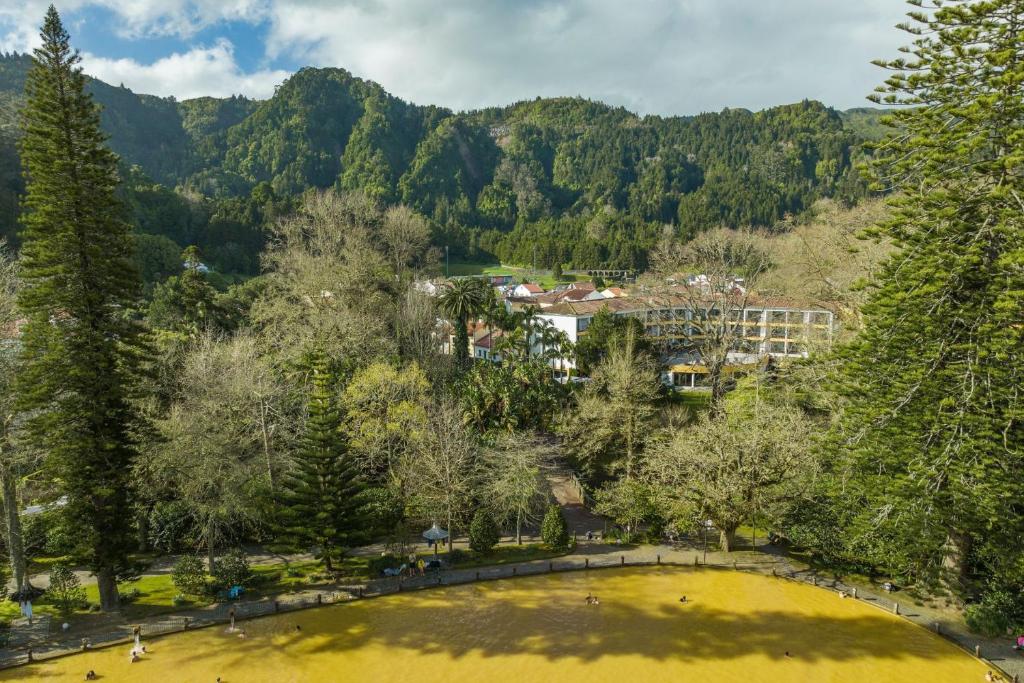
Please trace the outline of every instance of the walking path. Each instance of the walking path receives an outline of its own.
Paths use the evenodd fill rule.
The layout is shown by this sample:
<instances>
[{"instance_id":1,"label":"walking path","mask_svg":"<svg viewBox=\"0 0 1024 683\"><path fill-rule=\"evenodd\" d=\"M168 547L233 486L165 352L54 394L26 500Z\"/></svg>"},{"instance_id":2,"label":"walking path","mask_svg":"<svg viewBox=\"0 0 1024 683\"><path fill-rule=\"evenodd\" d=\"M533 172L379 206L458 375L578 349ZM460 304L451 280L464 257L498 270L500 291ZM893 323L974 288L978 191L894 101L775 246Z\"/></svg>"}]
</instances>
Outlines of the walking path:
<instances>
[{"instance_id":1,"label":"walking path","mask_svg":"<svg viewBox=\"0 0 1024 683\"><path fill-rule=\"evenodd\" d=\"M570 532L583 537L589 532L602 532L607 524L604 518L591 512L586 506L579 489L571 474L565 471L559 471L548 475L552 495L561 508Z\"/></svg>"},{"instance_id":2,"label":"walking path","mask_svg":"<svg viewBox=\"0 0 1024 683\"><path fill-rule=\"evenodd\" d=\"M581 542L572 553L558 558L487 567L446 570L421 577L377 579L357 585L326 586L271 598L216 605L153 618L142 623L142 632L145 637L228 621L232 609L240 619L401 591L563 570L657 563L686 565L705 564L705 554L699 547L659 545L633 547ZM900 606L900 614L905 618L933 631L938 621L943 635L970 652L979 645L982 657L1011 676L1016 675L1024 682L1024 657L1013 650L1009 641L983 638L968 633L962 625L948 614L934 609L907 604ZM19 632L8 648L0 651L0 666L25 662L26 648L31 647L37 657L80 649L84 637L92 647L131 640L132 624L120 623L93 633L49 634L49 626L35 626L28 631L17 625L11 630ZM819 577L812 571L795 567L788 558L770 546L761 546L758 551L706 552L706 566L726 569L734 568L814 583L822 588L853 591L853 587ZM857 586L857 597L888 611L894 611L893 596Z\"/></svg>"}]
</instances>

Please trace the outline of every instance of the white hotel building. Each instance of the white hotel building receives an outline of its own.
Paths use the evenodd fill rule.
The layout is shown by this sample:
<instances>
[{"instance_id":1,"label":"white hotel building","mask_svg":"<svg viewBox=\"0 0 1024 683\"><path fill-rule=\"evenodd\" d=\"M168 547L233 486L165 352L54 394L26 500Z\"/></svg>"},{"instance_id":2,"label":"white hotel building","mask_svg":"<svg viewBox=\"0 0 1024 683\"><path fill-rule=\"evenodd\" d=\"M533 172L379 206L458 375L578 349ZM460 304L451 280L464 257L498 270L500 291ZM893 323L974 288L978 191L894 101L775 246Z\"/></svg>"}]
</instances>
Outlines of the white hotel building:
<instances>
[{"instance_id":1,"label":"white hotel building","mask_svg":"<svg viewBox=\"0 0 1024 683\"><path fill-rule=\"evenodd\" d=\"M679 389L700 388L707 371L699 359L700 329L694 322L694 316L719 315L716 304L704 302L696 303L683 297L658 298L641 296L561 303L538 311L537 317L563 332L571 343L575 343L584 336L594 316L605 307L615 315L635 317L643 323L646 333L662 351L663 373L662 378L665 383ZM831 344L835 330L835 314L820 306L779 298L744 297L742 302L727 302L724 306L732 323L727 334L732 343L727 357L732 367L755 364L769 357L804 358L811 346ZM562 376L574 375L575 365L571 357L552 362L555 372Z\"/></svg>"}]
</instances>

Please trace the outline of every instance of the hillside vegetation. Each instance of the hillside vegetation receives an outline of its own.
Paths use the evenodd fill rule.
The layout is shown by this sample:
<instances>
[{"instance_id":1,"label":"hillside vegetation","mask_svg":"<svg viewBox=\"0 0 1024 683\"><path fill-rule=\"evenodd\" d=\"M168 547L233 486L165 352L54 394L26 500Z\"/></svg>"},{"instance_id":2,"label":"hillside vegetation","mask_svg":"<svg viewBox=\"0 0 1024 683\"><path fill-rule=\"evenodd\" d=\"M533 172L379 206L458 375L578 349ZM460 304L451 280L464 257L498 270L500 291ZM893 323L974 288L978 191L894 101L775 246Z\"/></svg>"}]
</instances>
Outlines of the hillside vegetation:
<instances>
[{"instance_id":1,"label":"hillside vegetation","mask_svg":"<svg viewBox=\"0 0 1024 683\"><path fill-rule=\"evenodd\" d=\"M787 216L800 215L822 197L850 204L867 193L852 166L865 138L873 137L877 119L869 109L846 115L809 100L757 112L735 109L689 117L645 116L581 98L540 99L465 113L407 103L344 70L306 68L286 80L268 101L207 97L184 101L143 95L93 79L88 88L103 110L102 125L126 168L125 195L140 232L165 237L179 247L197 243L218 270L254 273L268 220L310 188L358 190L383 203L404 203L432 220L435 244L448 246L454 258L582 268L603 267L641 269L664 224L672 224L683 239L715 226L773 229ZM0 234L13 238L21 186L15 144L29 56L0 56Z\"/></svg>"}]
</instances>

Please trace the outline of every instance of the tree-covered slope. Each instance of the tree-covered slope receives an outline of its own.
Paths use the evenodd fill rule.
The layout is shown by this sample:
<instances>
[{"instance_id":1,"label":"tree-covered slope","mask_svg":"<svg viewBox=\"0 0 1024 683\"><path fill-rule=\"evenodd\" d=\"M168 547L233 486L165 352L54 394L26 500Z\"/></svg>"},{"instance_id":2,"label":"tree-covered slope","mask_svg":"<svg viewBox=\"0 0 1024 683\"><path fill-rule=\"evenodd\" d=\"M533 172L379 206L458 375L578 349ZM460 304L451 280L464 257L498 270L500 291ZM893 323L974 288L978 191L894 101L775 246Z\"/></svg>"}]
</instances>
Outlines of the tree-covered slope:
<instances>
[{"instance_id":1,"label":"tree-covered slope","mask_svg":"<svg viewBox=\"0 0 1024 683\"><path fill-rule=\"evenodd\" d=\"M647 251L667 223L685 236L719 225L773 228L787 215L801 213L822 197L854 200L865 193L852 168L852 160L877 123L870 110L842 114L817 102L807 101L757 112L735 109L689 117L639 116L623 109L579 98L538 99L465 113L407 103L342 69L303 69L282 83L270 99L260 102L241 97L184 100L141 95L91 79L89 89L103 109L102 123L112 149L153 184L180 189L193 202L212 202L205 214L217 213L220 202L253 203L254 191L279 203L312 187L360 190L385 203L404 202L434 221L436 242L449 246L456 258L495 257L511 261L538 258L538 265L643 268ZM28 56L0 56L0 232L12 235L21 185L14 146ZM146 223L176 242L201 236L207 224L192 212L186 230L182 220ZM148 188L145 200L131 202L133 206L163 201L180 204L169 190ZM157 215L186 215L179 205L157 209ZM234 259L254 264L254 254ZM133 186L145 186L136 173Z\"/></svg>"}]
</instances>

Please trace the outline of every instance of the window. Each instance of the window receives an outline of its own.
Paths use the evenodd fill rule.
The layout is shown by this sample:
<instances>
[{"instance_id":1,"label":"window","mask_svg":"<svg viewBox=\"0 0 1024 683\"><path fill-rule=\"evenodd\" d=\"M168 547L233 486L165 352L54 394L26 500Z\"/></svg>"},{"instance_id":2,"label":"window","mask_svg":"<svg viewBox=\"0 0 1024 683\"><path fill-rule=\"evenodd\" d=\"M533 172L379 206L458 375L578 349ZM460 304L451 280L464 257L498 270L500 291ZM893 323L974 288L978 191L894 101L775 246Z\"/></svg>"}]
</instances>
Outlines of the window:
<instances>
[{"instance_id":1,"label":"window","mask_svg":"<svg viewBox=\"0 0 1024 683\"><path fill-rule=\"evenodd\" d=\"M802 344L798 343L790 342L787 346L787 350L789 354L801 354L804 352L804 348Z\"/></svg>"},{"instance_id":2,"label":"window","mask_svg":"<svg viewBox=\"0 0 1024 683\"><path fill-rule=\"evenodd\" d=\"M769 312L768 319L770 323L775 324L785 324L786 320L786 313L787 312L783 311L774 310Z\"/></svg>"},{"instance_id":3,"label":"window","mask_svg":"<svg viewBox=\"0 0 1024 683\"><path fill-rule=\"evenodd\" d=\"M774 341L768 343L768 353L773 354L784 354L786 345L785 342L778 341Z\"/></svg>"},{"instance_id":4,"label":"window","mask_svg":"<svg viewBox=\"0 0 1024 683\"><path fill-rule=\"evenodd\" d=\"M785 339L787 336L787 328L780 326L770 328L769 337L773 339Z\"/></svg>"},{"instance_id":5,"label":"window","mask_svg":"<svg viewBox=\"0 0 1024 683\"><path fill-rule=\"evenodd\" d=\"M592 318L577 318L577 333L583 332L588 328Z\"/></svg>"},{"instance_id":6,"label":"window","mask_svg":"<svg viewBox=\"0 0 1024 683\"><path fill-rule=\"evenodd\" d=\"M811 323L814 325L828 325L828 321L829 315L825 312L811 312Z\"/></svg>"},{"instance_id":7,"label":"window","mask_svg":"<svg viewBox=\"0 0 1024 683\"><path fill-rule=\"evenodd\" d=\"M755 353L758 345L756 341L745 339L736 339L730 346L730 351L741 353L750 354Z\"/></svg>"},{"instance_id":8,"label":"window","mask_svg":"<svg viewBox=\"0 0 1024 683\"><path fill-rule=\"evenodd\" d=\"M755 311L751 311L749 310L745 312L747 322L759 323L763 312L759 310Z\"/></svg>"}]
</instances>

